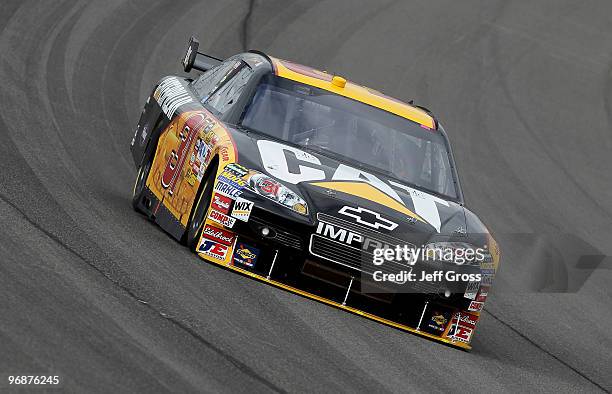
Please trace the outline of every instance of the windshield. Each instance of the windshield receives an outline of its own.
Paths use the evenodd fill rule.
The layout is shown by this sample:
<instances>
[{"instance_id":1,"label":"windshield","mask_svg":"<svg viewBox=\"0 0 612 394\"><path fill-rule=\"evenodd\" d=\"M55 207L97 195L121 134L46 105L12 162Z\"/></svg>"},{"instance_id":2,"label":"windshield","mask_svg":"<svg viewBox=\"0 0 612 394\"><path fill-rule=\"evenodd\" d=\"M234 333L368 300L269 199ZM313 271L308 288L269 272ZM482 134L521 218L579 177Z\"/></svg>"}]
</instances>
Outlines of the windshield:
<instances>
[{"instance_id":1,"label":"windshield","mask_svg":"<svg viewBox=\"0 0 612 394\"><path fill-rule=\"evenodd\" d=\"M313 150L338 158L358 163L410 184L453 198L457 197L445 141L440 133L388 112L325 90L269 74L262 79L251 103L246 110L241 123L243 127Z\"/></svg>"}]
</instances>

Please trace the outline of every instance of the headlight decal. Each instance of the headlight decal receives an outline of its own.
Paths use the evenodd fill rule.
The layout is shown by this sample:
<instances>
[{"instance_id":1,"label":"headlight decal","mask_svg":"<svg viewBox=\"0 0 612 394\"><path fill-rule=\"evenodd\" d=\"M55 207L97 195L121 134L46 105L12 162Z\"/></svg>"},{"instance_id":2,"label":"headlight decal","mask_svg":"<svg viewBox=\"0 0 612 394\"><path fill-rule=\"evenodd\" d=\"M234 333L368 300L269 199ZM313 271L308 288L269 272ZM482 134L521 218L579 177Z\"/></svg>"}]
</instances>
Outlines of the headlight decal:
<instances>
[{"instance_id":1,"label":"headlight decal","mask_svg":"<svg viewBox=\"0 0 612 394\"><path fill-rule=\"evenodd\" d=\"M240 199L240 207L233 210L231 216L239 220L247 221L253 208L254 203L248 200L241 198L242 191L246 189L286 207L302 215L308 215L308 207L305 201L296 193L273 178L257 171L248 169L241 165L236 163L230 163L224 167L223 171L219 174L215 190L235 200L234 207Z\"/></svg>"},{"instance_id":2,"label":"headlight decal","mask_svg":"<svg viewBox=\"0 0 612 394\"><path fill-rule=\"evenodd\" d=\"M260 195L278 203L300 214L304 215L308 215L308 208L306 203L303 199L290 189L274 179L264 174L251 170L251 171L248 177L248 185L249 189Z\"/></svg>"}]
</instances>

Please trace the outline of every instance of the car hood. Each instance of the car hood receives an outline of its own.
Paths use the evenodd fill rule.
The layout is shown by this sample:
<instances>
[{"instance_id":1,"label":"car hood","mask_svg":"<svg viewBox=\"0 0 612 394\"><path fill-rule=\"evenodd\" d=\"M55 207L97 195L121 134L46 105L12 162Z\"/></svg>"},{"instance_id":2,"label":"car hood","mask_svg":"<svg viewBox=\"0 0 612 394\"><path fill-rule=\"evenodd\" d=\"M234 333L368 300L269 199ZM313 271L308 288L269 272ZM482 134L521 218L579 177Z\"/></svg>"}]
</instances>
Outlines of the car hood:
<instances>
[{"instance_id":1,"label":"car hood","mask_svg":"<svg viewBox=\"0 0 612 394\"><path fill-rule=\"evenodd\" d=\"M267 138L255 133L247 133L240 130L231 130L238 154L238 162L243 166L270 176L301 196L308 203L308 213L313 224L331 217L406 241L416 245L421 245L437 238L446 239L450 236L464 237L467 231L466 212L463 206L453 201L441 198L401 183L397 180L376 172L359 168L353 163L344 162L330 157Z\"/></svg>"}]
</instances>

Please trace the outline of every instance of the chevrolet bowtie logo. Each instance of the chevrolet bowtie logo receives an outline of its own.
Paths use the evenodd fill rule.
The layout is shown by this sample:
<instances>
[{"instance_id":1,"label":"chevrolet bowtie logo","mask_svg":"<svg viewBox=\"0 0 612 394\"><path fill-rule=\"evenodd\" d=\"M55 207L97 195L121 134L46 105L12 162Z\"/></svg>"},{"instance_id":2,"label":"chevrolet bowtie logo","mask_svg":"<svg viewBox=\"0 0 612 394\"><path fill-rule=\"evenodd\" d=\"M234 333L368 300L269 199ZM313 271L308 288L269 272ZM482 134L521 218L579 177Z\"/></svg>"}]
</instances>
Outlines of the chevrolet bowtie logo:
<instances>
[{"instance_id":1,"label":"chevrolet bowtie logo","mask_svg":"<svg viewBox=\"0 0 612 394\"><path fill-rule=\"evenodd\" d=\"M372 228L378 229L382 228L388 230L394 230L398 225L398 224L382 217L379 213L360 207L354 208L349 206L345 206L339 210L338 213L352 218L356 220L356 222Z\"/></svg>"}]
</instances>

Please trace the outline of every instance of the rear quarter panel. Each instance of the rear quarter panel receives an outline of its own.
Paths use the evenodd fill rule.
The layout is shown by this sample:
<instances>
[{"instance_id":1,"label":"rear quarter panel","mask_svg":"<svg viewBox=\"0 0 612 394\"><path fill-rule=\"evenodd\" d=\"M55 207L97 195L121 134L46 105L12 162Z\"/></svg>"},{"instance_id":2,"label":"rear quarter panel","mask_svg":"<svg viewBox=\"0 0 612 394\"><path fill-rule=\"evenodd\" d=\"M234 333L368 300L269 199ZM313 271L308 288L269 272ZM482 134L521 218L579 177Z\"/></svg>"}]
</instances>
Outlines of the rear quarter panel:
<instances>
[{"instance_id":1,"label":"rear quarter panel","mask_svg":"<svg viewBox=\"0 0 612 394\"><path fill-rule=\"evenodd\" d=\"M194 111L189 111L178 114L160 135L151 171L147 180L147 186L158 199L185 228L192 208L207 168L215 156L219 157L219 172L227 163L234 162L236 157L231 138L220 122L205 109Z\"/></svg>"}]
</instances>

